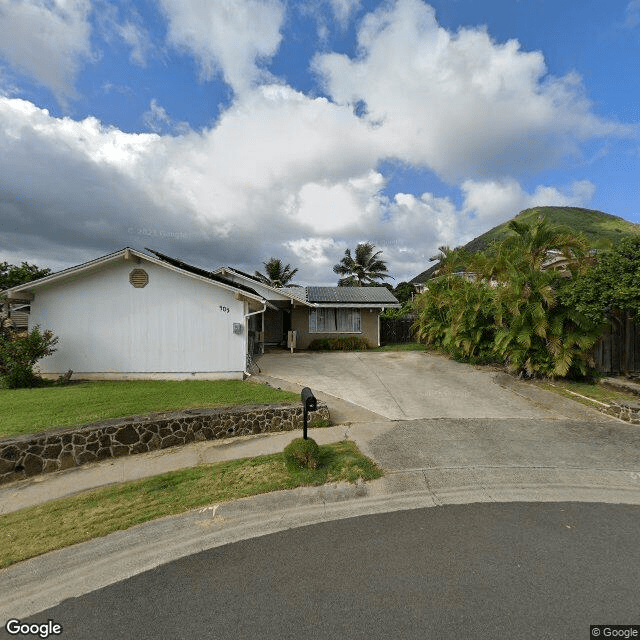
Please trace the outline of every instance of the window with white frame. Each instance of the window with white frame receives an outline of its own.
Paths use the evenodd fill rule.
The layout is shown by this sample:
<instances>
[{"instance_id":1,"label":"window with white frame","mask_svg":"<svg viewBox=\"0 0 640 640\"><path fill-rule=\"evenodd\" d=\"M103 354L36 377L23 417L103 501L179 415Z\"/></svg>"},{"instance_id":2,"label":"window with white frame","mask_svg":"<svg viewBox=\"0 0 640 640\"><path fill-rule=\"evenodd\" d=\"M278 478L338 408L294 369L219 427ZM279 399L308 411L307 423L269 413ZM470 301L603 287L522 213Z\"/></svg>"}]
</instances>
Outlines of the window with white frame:
<instances>
[{"instance_id":1,"label":"window with white frame","mask_svg":"<svg viewBox=\"0 0 640 640\"><path fill-rule=\"evenodd\" d=\"M309 310L309 333L361 333L361 316L360 309L354 308L337 308L318 308Z\"/></svg>"}]
</instances>

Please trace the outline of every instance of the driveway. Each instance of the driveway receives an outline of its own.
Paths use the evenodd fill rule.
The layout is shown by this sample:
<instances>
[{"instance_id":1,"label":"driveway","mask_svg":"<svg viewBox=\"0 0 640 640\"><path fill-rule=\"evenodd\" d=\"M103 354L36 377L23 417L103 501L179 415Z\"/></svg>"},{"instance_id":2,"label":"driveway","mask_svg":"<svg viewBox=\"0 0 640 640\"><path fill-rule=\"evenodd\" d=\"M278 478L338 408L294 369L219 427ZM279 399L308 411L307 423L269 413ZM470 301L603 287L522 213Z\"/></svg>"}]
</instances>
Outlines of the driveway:
<instances>
[{"instance_id":1,"label":"driveway","mask_svg":"<svg viewBox=\"0 0 640 640\"><path fill-rule=\"evenodd\" d=\"M359 448L385 469L385 477L371 485L387 495L428 491L435 504L478 501L565 500L637 503L640 498L640 428L490 368L465 365L429 352L355 352L347 353L268 353L259 361L263 372L270 382L294 391L307 385L328 404L334 423L346 424L345 436L355 441ZM363 416L347 410L350 402L368 409Z\"/></svg>"},{"instance_id":2,"label":"driveway","mask_svg":"<svg viewBox=\"0 0 640 640\"><path fill-rule=\"evenodd\" d=\"M587 418L599 419L602 415L573 402L565 402L560 397L518 382L510 376L486 367L475 367L453 361L437 354L417 352L373 352L301 353L278 352L265 354L258 360L263 376L288 383L292 389L308 386L315 392L320 392L352 403L389 420L412 420L424 418L509 418L530 419Z\"/></svg>"}]
</instances>

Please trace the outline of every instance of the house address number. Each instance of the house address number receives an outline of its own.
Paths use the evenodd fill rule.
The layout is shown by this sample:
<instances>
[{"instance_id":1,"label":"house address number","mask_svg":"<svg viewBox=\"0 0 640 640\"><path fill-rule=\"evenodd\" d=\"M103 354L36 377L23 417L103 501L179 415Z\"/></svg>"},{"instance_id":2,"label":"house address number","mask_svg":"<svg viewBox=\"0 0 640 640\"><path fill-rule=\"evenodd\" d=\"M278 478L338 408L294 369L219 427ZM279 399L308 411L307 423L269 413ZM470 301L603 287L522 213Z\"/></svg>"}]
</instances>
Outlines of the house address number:
<instances>
[{"instance_id":1,"label":"house address number","mask_svg":"<svg viewBox=\"0 0 640 640\"><path fill-rule=\"evenodd\" d=\"M226 313L230 313L230 308L222 305L219 305L219 309L224 312Z\"/></svg>"}]
</instances>

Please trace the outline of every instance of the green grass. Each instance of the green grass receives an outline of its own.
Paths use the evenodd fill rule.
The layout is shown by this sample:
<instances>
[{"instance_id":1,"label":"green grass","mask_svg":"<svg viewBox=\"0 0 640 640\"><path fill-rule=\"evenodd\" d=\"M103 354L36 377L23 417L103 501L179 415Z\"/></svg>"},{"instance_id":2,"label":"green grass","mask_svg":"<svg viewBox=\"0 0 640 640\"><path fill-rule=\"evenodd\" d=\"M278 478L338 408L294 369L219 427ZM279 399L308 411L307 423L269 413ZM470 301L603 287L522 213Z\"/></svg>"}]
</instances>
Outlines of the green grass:
<instances>
[{"instance_id":1,"label":"green grass","mask_svg":"<svg viewBox=\"0 0 640 640\"><path fill-rule=\"evenodd\" d=\"M398 351L423 351L430 350L429 346L422 343L413 342L407 343L390 344L375 348L369 349L369 351L379 352Z\"/></svg>"},{"instance_id":2,"label":"green grass","mask_svg":"<svg viewBox=\"0 0 640 640\"><path fill-rule=\"evenodd\" d=\"M98 537L164 516L181 513L196 508L276 490L341 481L355 482L359 478L366 480L380 477L383 473L372 461L362 455L353 442L344 441L320 447L321 466L314 470L303 469L287 470L282 453L195 467L89 492L0 516L0 568L47 552Z\"/></svg>"},{"instance_id":3,"label":"green grass","mask_svg":"<svg viewBox=\"0 0 640 640\"><path fill-rule=\"evenodd\" d=\"M214 381L193 380L189 381L103 381L79 382L64 386L51 386L26 389L0 389L0 436L5 436L40 432L51 428L74 426L119 417L192 408L250 404L265 404L300 401L298 395L253 382L236 380Z\"/></svg>"},{"instance_id":4,"label":"green grass","mask_svg":"<svg viewBox=\"0 0 640 640\"><path fill-rule=\"evenodd\" d=\"M608 388L601 385L583 382L576 382L561 380L557 380L553 382L543 381L537 383L542 387L571 399L592 407L599 407L598 403L609 403L613 400L628 400L636 403L640 401L638 397L633 394ZM595 400L596 402L589 401L574 394Z\"/></svg>"}]
</instances>

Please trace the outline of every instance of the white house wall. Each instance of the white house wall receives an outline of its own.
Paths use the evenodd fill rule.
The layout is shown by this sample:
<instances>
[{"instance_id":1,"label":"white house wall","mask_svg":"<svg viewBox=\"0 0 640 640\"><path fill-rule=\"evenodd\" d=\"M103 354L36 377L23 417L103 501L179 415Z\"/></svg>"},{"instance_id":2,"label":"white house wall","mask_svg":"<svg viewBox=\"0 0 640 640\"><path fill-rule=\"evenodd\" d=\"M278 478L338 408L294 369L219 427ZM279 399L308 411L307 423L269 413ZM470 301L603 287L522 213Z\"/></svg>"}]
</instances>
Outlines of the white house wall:
<instances>
[{"instance_id":1,"label":"white house wall","mask_svg":"<svg viewBox=\"0 0 640 640\"><path fill-rule=\"evenodd\" d=\"M30 326L40 325L42 329L51 329L59 339L56 353L39 361L41 372L59 374L71 369L78 374L135 374L127 377L221 377L241 378L245 367L246 333L244 318L244 302L236 300L232 291L149 262L122 261L90 274L37 290L31 307ZM129 274L133 268L144 268L150 279L145 288L134 288L129 281ZM233 334L233 323L239 323L243 326L241 335Z\"/></svg>"}]
</instances>

